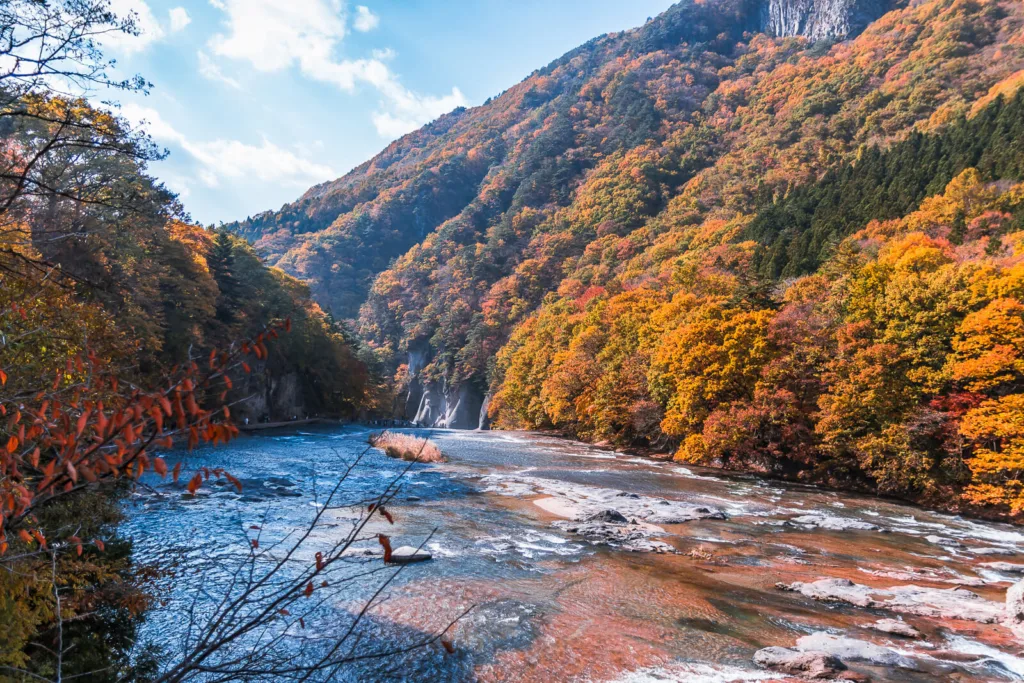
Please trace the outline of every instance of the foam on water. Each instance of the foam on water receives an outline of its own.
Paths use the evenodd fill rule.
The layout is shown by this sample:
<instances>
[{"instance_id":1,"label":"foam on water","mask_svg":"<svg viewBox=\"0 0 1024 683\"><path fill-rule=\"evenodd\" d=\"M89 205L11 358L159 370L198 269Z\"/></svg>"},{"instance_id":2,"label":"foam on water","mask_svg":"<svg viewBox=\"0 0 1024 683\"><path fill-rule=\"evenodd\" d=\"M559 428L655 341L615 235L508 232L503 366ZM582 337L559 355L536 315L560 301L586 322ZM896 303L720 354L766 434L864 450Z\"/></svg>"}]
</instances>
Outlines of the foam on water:
<instances>
[{"instance_id":1,"label":"foam on water","mask_svg":"<svg viewBox=\"0 0 1024 683\"><path fill-rule=\"evenodd\" d=\"M680 663L661 667L650 667L627 673L614 679L611 683L738 683L779 680L785 678L778 674L724 665L712 665L700 663Z\"/></svg>"}]
</instances>

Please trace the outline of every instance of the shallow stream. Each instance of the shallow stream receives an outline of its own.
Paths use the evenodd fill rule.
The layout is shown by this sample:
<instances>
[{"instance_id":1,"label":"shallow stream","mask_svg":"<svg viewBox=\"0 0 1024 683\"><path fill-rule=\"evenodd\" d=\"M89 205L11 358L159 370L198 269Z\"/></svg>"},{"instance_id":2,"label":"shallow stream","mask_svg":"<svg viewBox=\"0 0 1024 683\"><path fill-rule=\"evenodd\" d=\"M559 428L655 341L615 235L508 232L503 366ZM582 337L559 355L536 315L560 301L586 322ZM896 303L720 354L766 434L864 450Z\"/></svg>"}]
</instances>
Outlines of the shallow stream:
<instances>
[{"instance_id":1,"label":"shallow stream","mask_svg":"<svg viewBox=\"0 0 1024 683\"><path fill-rule=\"evenodd\" d=\"M751 659L758 649L771 646L835 649L851 669L878 681L1024 680L1021 644L1010 630L984 614L1001 608L1007 588L1024 576L1024 529L930 512L889 501L732 475L626 455L539 434L430 430L429 435L450 459L442 465L414 465L390 507L396 524L376 520L368 531L389 533L394 546L423 544L434 559L403 568L388 590L388 599L371 613L372 637L410 641L443 626L468 606L474 607L453 629L454 655L435 645L405 656L397 667L355 666L338 673L337 680L632 681L708 682L793 680L757 667ZM153 480L130 500L124 532L134 538L139 561L178 553L178 574L144 628L147 637L171 643L182 634L182 609L203 581L202 564L221 554L245 552L245 529L259 525L268 538L302 527L347 466L366 449L367 430L355 427L303 427L301 431L260 433L186 456L185 470L200 464L226 468L243 482L242 492L209 480L193 498L178 484ZM404 464L371 450L344 485L352 500L371 497L402 471ZM338 596L331 608L351 614L380 582L376 574ZM905 638L870 628L879 619L900 619L921 631L922 638ZM811 583L829 578L851 580L836 590L782 590L777 584ZM622 514L597 530L579 522L608 509ZM347 531L346 519L336 519L313 543ZM935 603L971 606L963 615L953 614ZM926 589L905 600L904 585ZM609 526L622 536L600 535Z\"/></svg>"}]
</instances>

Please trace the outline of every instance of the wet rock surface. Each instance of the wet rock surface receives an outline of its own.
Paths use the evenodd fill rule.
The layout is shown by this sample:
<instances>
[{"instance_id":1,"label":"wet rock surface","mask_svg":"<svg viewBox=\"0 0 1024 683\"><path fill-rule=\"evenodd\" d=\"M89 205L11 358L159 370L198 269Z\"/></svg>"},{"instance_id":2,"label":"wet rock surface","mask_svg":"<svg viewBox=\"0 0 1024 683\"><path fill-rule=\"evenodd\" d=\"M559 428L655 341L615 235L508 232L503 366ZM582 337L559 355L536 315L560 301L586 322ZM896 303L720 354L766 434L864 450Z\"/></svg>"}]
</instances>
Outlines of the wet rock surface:
<instances>
[{"instance_id":1,"label":"wet rock surface","mask_svg":"<svg viewBox=\"0 0 1024 683\"><path fill-rule=\"evenodd\" d=\"M844 662L862 662L873 666L894 667L907 670L918 670L918 665L914 660L899 653L892 649L861 640L820 632L798 638L796 648L804 652L826 653Z\"/></svg>"},{"instance_id":2,"label":"wet rock surface","mask_svg":"<svg viewBox=\"0 0 1024 683\"><path fill-rule=\"evenodd\" d=\"M774 646L758 650L752 660L760 667L787 674L814 680L822 680L833 679L847 668L838 658L826 652L804 651Z\"/></svg>"},{"instance_id":3,"label":"wet rock surface","mask_svg":"<svg viewBox=\"0 0 1024 683\"><path fill-rule=\"evenodd\" d=\"M431 560L433 556L428 551L410 546L401 546L392 552L390 560L392 564L409 564Z\"/></svg>"},{"instance_id":4,"label":"wet rock surface","mask_svg":"<svg viewBox=\"0 0 1024 683\"><path fill-rule=\"evenodd\" d=\"M869 626L870 629L884 633L912 639L919 639L924 636L921 632L906 622L894 619L882 619Z\"/></svg>"},{"instance_id":5,"label":"wet rock surface","mask_svg":"<svg viewBox=\"0 0 1024 683\"><path fill-rule=\"evenodd\" d=\"M987 624L996 623L1003 619L1006 610L1002 604L986 599L971 591L962 588L940 589L910 585L887 588L873 588L840 578L829 578L807 583L799 582L788 584L781 583L776 586L783 590L797 592L816 600L840 602L866 608L882 608L902 613L946 619L961 619Z\"/></svg>"},{"instance_id":6,"label":"wet rock surface","mask_svg":"<svg viewBox=\"0 0 1024 683\"><path fill-rule=\"evenodd\" d=\"M791 524L801 525L820 528L835 531L862 530L881 530L878 525L860 520L821 514L810 514L796 517L789 520Z\"/></svg>"},{"instance_id":7,"label":"wet rock surface","mask_svg":"<svg viewBox=\"0 0 1024 683\"><path fill-rule=\"evenodd\" d=\"M850 38L863 30L868 24L900 4L892 0L765 0L762 11L762 29L773 36L802 36L814 41Z\"/></svg>"},{"instance_id":8,"label":"wet rock surface","mask_svg":"<svg viewBox=\"0 0 1024 683\"><path fill-rule=\"evenodd\" d=\"M980 567L1006 573L1019 574L1024 574L1024 564L996 561L998 562L985 562L978 565Z\"/></svg>"}]
</instances>

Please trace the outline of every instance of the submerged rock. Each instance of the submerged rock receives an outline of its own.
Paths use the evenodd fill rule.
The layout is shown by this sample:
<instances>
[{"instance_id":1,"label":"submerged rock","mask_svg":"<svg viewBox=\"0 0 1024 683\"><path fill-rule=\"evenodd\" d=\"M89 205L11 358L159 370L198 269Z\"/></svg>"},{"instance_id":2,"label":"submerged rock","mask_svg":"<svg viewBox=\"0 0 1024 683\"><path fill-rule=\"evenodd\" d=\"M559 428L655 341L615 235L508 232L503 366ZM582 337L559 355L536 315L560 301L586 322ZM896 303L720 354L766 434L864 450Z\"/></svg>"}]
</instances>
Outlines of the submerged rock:
<instances>
[{"instance_id":1,"label":"submerged rock","mask_svg":"<svg viewBox=\"0 0 1024 683\"><path fill-rule=\"evenodd\" d=\"M906 622L894 619L882 619L868 626L870 628L880 632L907 638L918 639L924 637L921 632Z\"/></svg>"},{"instance_id":2,"label":"submerged rock","mask_svg":"<svg viewBox=\"0 0 1024 683\"><path fill-rule=\"evenodd\" d=\"M802 652L825 653L837 658L843 662L863 662L867 664L878 666L895 667L908 670L918 670L915 661L889 648L853 638L833 635L825 632L818 632L813 634L799 638L796 647Z\"/></svg>"},{"instance_id":3,"label":"submerged rock","mask_svg":"<svg viewBox=\"0 0 1024 683\"><path fill-rule=\"evenodd\" d=\"M812 679L831 679L841 672L846 670L846 666L837 658L825 652L801 651L780 647L768 647L757 651L753 657L754 663L761 667L789 675L801 676Z\"/></svg>"}]
</instances>

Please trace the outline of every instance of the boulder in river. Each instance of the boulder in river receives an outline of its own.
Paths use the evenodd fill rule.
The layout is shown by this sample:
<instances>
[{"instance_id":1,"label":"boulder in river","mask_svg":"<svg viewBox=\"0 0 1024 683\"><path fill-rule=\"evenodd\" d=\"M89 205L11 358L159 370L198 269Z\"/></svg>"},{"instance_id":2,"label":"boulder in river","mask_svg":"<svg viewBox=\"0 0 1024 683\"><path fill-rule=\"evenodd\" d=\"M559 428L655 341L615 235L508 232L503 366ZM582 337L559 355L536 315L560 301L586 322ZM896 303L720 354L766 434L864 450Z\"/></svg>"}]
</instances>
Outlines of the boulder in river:
<instances>
[{"instance_id":1,"label":"boulder in river","mask_svg":"<svg viewBox=\"0 0 1024 683\"><path fill-rule=\"evenodd\" d=\"M881 619L868 627L880 632L907 638L918 639L924 637L921 632L909 624L900 620L894 619Z\"/></svg>"},{"instance_id":2,"label":"boulder in river","mask_svg":"<svg viewBox=\"0 0 1024 683\"><path fill-rule=\"evenodd\" d=\"M901 668L907 670L917 670L918 666L913 659L905 656L892 649L857 639L820 632L799 638L797 642L797 649L803 652L825 653L845 662L862 662L870 665Z\"/></svg>"},{"instance_id":3,"label":"boulder in river","mask_svg":"<svg viewBox=\"0 0 1024 683\"><path fill-rule=\"evenodd\" d=\"M606 509L587 518L587 522L599 522L625 524L628 523L628 519L616 510L612 509Z\"/></svg>"},{"instance_id":4,"label":"boulder in river","mask_svg":"<svg viewBox=\"0 0 1024 683\"><path fill-rule=\"evenodd\" d=\"M801 651L780 647L768 647L757 651L752 660L760 667L777 671L781 673L813 679L833 679L841 672L846 670L846 666L836 657L825 652Z\"/></svg>"},{"instance_id":5,"label":"boulder in river","mask_svg":"<svg viewBox=\"0 0 1024 683\"><path fill-rule=\"evenodd\" d=\"M415 548L411 546L403 546L392 551L390 561L396 564L406 564L430 560L432 559L432 554L425 550Z\"/></svg>"}]
</instances>

